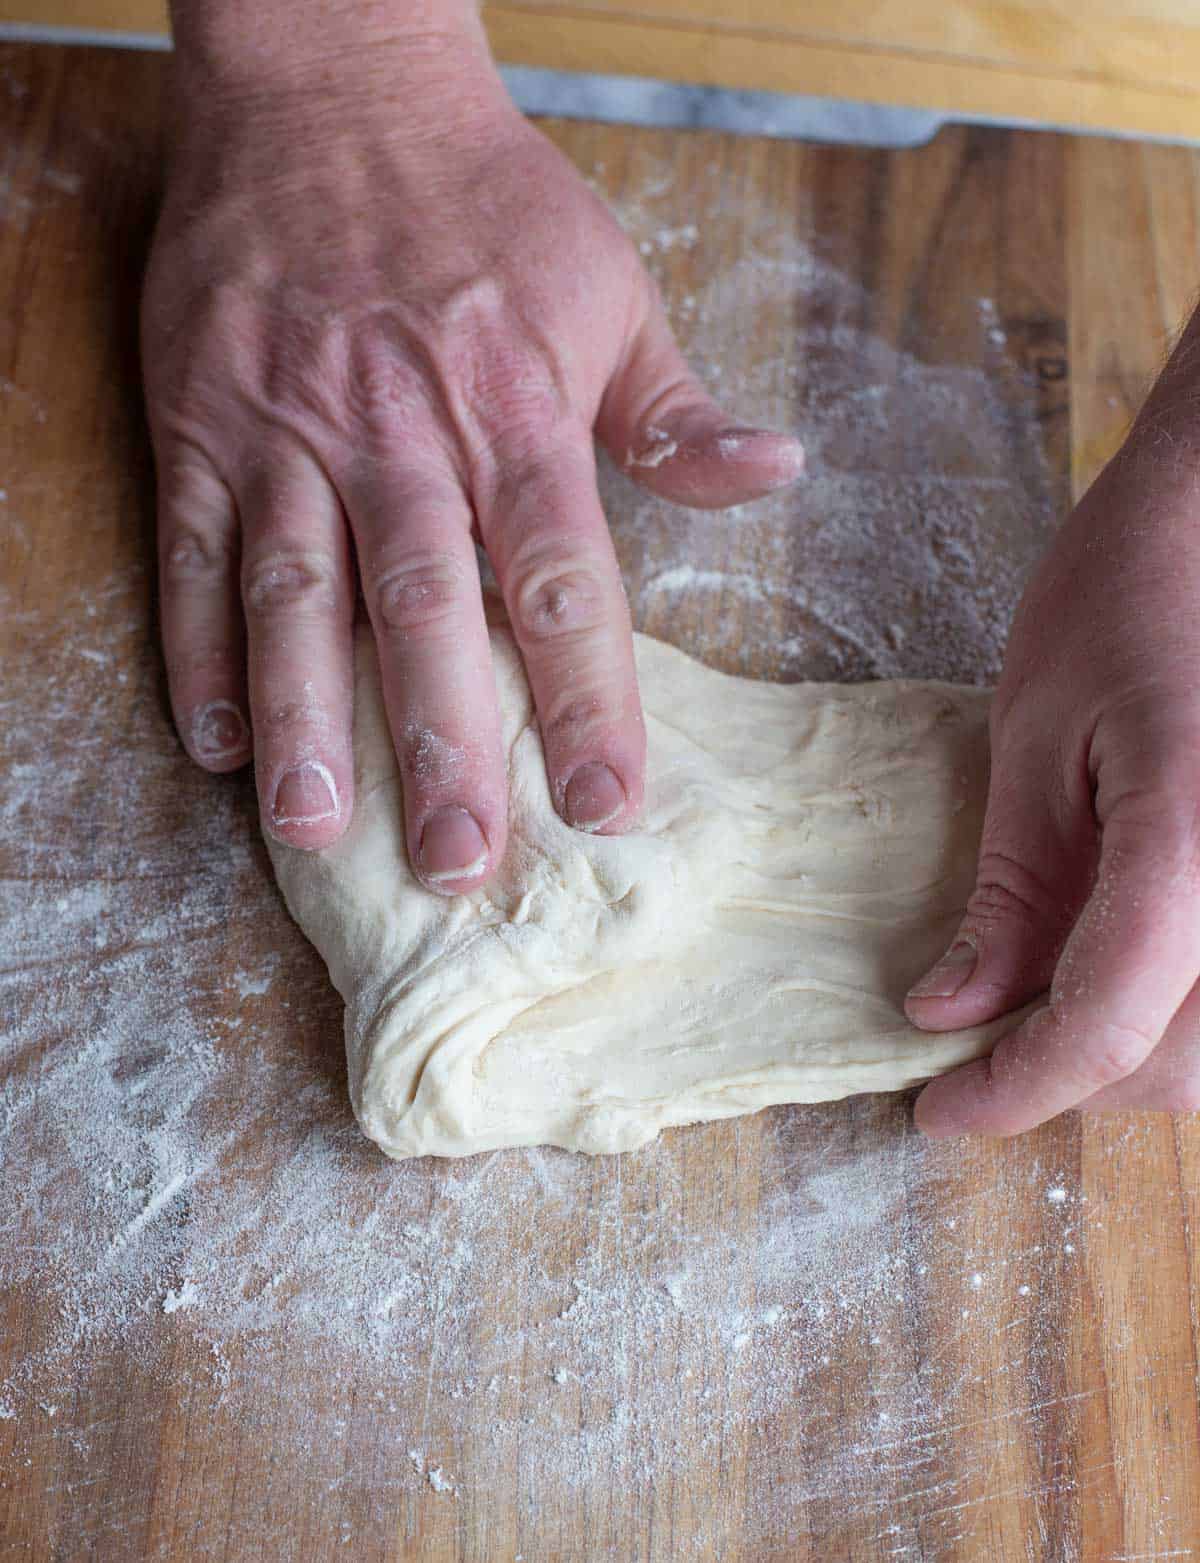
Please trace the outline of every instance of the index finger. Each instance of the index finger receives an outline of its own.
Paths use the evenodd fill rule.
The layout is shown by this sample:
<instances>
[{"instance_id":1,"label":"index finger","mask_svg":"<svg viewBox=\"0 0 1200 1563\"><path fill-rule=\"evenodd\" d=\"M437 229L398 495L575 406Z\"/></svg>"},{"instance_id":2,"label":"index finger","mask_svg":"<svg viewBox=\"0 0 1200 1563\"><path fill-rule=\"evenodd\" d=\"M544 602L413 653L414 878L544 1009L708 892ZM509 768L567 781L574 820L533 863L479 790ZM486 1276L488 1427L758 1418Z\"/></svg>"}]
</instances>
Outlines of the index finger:
<instances>
[{"instance_id":1,"label":"index finger","mask_svg":"<svg viewBox=\"0 0 1200 1563\"><path fill-rule=\"evenodd\" d=\"M928 1084L915 1107L918 1127L935 1138L974 1133L1007 1135L1022 1132L1067 1110L1132 1074L1151 1055L1200 974L1200 863L1189 836L1142 820L1127 822L1114 818L1106 827L1094 890L1064 947L1046 1004L984 1058Z\"/></svg>"}]
</instances>

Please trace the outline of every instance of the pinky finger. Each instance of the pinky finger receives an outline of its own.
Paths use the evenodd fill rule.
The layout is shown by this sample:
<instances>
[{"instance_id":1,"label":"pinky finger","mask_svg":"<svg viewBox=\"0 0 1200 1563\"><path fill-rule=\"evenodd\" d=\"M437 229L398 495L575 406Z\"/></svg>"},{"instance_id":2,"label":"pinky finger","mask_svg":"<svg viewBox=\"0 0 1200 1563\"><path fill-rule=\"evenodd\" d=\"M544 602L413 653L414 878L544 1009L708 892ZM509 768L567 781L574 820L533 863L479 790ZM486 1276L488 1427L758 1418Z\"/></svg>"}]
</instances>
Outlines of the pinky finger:
<instances>
[{"instance_id":1,"label":"pinky finger","mask_svg":"<svg viewBox=\"0 0 1200 1563\"><path fill-rule=\"evenodd\" d=\"M251 751L245 669L245 641L239 591L238 515L233 495L206 457L193 447L183 447L159 459L158 543L162 634L172 708L178 732L191 758L210 771L228 771L248 763Z\"/></svg>"}]
</instances>

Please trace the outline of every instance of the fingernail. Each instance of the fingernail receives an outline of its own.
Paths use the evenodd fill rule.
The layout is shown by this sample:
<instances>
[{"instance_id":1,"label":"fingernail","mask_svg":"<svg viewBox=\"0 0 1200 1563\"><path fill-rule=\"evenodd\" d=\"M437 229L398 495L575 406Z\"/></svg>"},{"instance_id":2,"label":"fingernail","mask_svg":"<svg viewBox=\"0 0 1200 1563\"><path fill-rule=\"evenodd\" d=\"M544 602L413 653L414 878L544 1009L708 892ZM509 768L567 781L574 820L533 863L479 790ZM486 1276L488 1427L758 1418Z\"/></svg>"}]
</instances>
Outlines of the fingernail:
<instances>
[{"instance_id":1,"label":"fingernail","mask_svg":"<svg viewBox=\"0 0 1200 1563\"><path fill-rule=\"evenodd\" d=\"M619 779L609 766L602 762L588 762L578 768L567 783L564 796L564 811L567 822L575 828L589 832L597 831L618 815L627 804L627 795Z\"/></svg>"},{"instance_id":2,"label":"fingernail","mask_svg":"<svg viewBox=\"0 0 1200 1563\"><path fill-rule=\"evenodd\" d=\"M737 425L720 429L712 438L717 456L727 460L736 458L768 441L773 447L772 455L782 470L780 482L793 481L805 468L805 452L802 443L794 436L773 430L745 425Z\"/></svg>"},{"instance_id":3,"label":"fingernail","mask_svg":"<svg viewBox=\"0 0 1200 1563\"><path fill-rule=\"evenodd\" d=\"M977 963L977 952L974 946L966 940L960 940L955 942L938 963L909 990L909 997L916 998L940 997L947 998L954 996L966 985Z\"/></svg>"},{"instance_id":4,"label":"fingernail","mask_svg":"<svg viewBox=\"0 0 1200 1563\"><path fill-rule=\"evenodd\" d=\"M192 746L197 758L213 761L228 758L244 750L247 746L249 738L248 726L238 706L230 701L218 698L195 711L192 724Z\"/></svg>"},{"instance_id":5,"label":"fingernail","mask_svg":"<svg viewBox=\"0 0 1200 1563\"><path fill-rule=\"evenodd\" d=\"M273 823L276 827L314 823L338 816L339 808L336 785L329 769L319 762L310 759L285 772L277 785L272 810Z\"/></svg>"},{"instance_id":6,"label":"fingernail","mask_svg":"<svg viewBox=\"0 0 1200 1563\"><path fill-rule=\"evenodd\" d=\"M419 850L420 865L424 879L437 883L476 877L486 865L488 850L486 837L474 816L465 807L443 807L428 818L423 828Z\"/></svg>"}]
</instances>

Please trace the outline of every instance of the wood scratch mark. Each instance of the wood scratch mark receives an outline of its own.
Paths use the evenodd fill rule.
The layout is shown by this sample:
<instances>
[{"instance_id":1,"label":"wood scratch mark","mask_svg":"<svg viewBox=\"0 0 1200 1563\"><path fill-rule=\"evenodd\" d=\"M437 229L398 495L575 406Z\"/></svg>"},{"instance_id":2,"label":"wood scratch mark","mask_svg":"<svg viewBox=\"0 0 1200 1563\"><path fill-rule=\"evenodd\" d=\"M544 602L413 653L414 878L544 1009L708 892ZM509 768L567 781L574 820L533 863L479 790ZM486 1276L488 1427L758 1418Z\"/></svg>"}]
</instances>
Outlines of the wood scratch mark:
<instances>
[{"instance_id":1,"label":"wood scratch mark","mask_svg":"<svg viewBox=\"0 0 1200 1563\"><path fill-rule=\"evenodd\" d=\"M1107 1386L1099 1386L1062 1396L1057 1396L960 1422L943 1424L912 1433L900 1439L874 1444L861 1444L855 1447L854 1453L860 1455L877 1455L889 1450L900 1450L911 1444L944 1437L948 1435L1006 1420L1033 1415L1054 1407L1088 1399L1107 1392ZM1160 1376L1155 1370L1148 1370L1128 1382L1137 1383Z\"/></svg>"},{"instance_id":2,"label":"wood scratch mark","mask_svg":"<svg viewBox=\"0 0 1200 1563\"><path fill-rule=\"evenodd\" d=\"M1151 1563L1160 1560L1179 1558L1189 1558L1195 1556L1193 1548L1181 1548L1168 1550L1147 1552L1136 1554L1111 1554L1104 1563Z\"/></svg>"},{"instance_id":3,"label":"wood scratch mark","mask_svg":"<svg viewBox=\"0 0 1200 1563\"><path fill-rule=\"evenodd\" d=\"M998 1492L989 1492L940 1509L924 1511L919 1517L924 1521L986 1505L1012 1499L1020 1501L1035 1499L1044 1495L1057 1494L1072 1490L1073 1484L1069 1476L1034 1487L1017 1486Z\"/></svg>"}]
</instances>

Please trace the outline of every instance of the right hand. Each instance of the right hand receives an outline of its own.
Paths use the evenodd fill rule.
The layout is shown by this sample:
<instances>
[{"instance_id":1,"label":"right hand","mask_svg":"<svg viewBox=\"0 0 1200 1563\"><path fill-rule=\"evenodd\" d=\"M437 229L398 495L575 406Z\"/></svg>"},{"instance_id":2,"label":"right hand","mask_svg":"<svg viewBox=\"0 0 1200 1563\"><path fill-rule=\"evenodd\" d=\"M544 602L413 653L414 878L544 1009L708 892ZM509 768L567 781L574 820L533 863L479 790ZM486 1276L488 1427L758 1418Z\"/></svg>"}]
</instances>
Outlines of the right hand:
<instances>
[{"instance_id":1,"label":"right hand","mask_svg":"<svg viewBox=\"0 0 1200 1563\"><path fill-rule=\"evenodd\" d=\"M323 848L345 831L353 808L351 635L358 573L378 650L384 693L403 783L407 841L414 869L431 888L453 893L483 883L504 854L507 804L497 707L473 538L486 548L506 602L537 704L552 798L566 821L582 829L619 833L631 824L641 800L645 746L628 611L596 485L592 431L647 489L693 506L737 504L794 480L803 458L794 439L732 425L686 367L634 248L570 163L516 113L481 49L346 43L327 70L225 88L210 72L179 64L178 131L144 296L143 345L148 410L159 476L163 635L175 718L190 755L211 770L230 770L254 755L264 828L297 847Z\"/></svg>"},{"instance_id":2,"label":"right hand","mask_svg":"<svg viewBox=\"0 0 1200 1563\"><path fill-rule=\"evenodd\" d=\"M1198 312L1122 448L1061 529L1029 584L1017 614L991 714L991 773L976 887L948 954L908 995L909 1018L934 1032L981 1024L1044 994L1044 1002L990 1054L929 1083L916 1104L917 1125L930 1134L1016 1134L1073 1108L1195 1109L1200 1103L1200 813L1195 761L1200 750L1200 559L1195 476L1200 458L1200 319Z\"/></svg>"}]
</instances>

